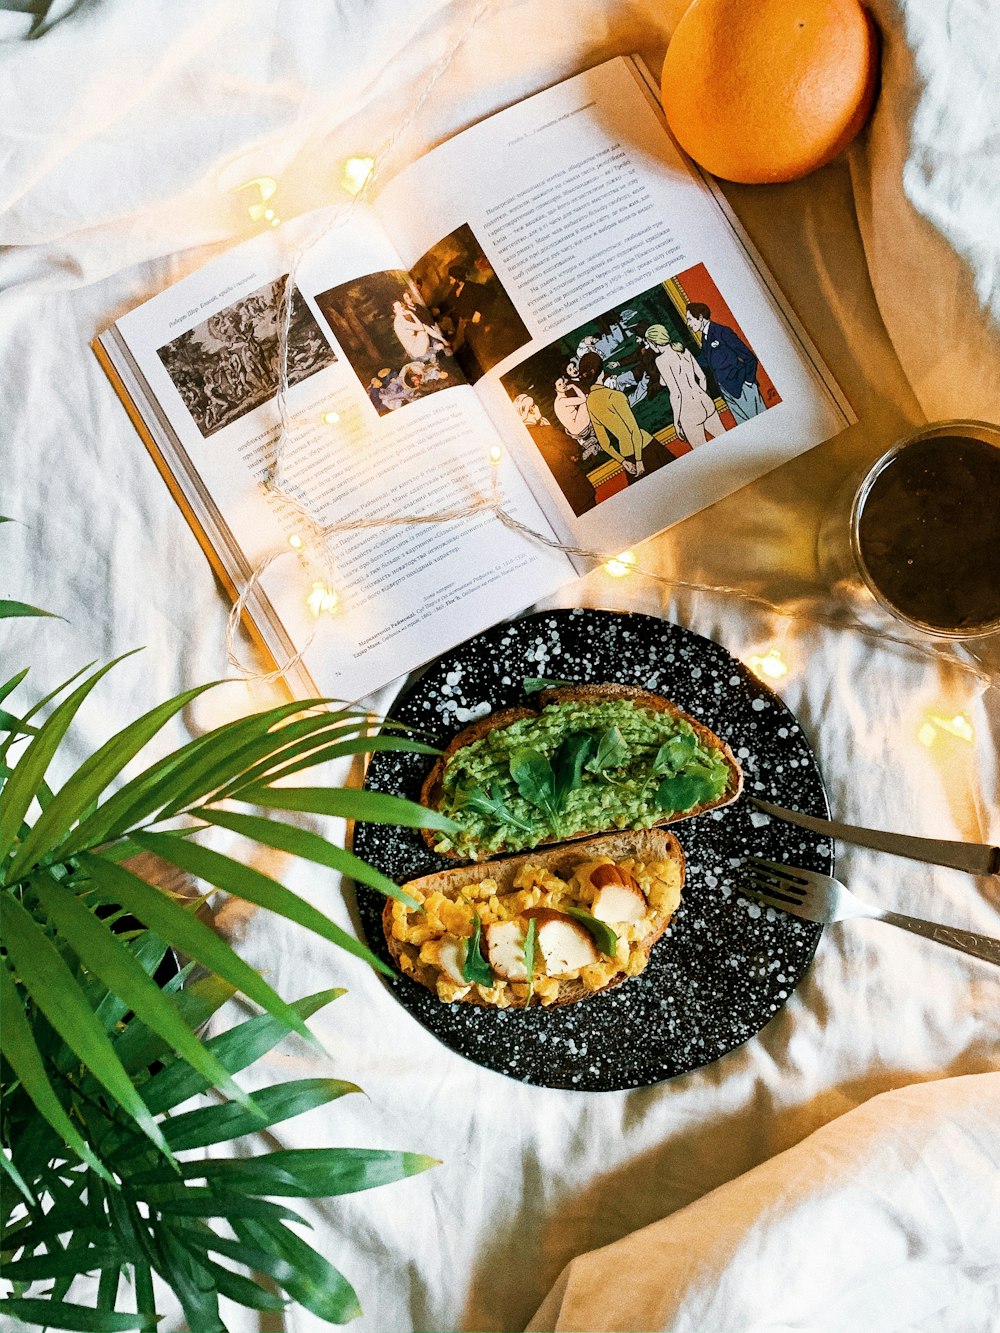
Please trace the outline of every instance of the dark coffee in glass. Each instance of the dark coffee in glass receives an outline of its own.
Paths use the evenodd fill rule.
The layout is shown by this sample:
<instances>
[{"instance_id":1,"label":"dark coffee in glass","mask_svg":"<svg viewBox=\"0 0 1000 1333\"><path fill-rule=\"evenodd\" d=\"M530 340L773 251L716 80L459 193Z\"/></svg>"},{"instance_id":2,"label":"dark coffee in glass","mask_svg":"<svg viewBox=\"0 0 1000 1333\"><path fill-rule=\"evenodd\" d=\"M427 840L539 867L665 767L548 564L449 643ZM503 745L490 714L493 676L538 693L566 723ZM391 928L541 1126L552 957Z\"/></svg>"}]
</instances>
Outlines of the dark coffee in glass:
<instances>
[{"instance_id":1,"label":"dark coffee in glass","mask_svg":"<svg viewBox=\"0 0 1000 1333\"><path fill-rule=\"evenodd\" d=\"M977 422L953 422L931 427L890 451L872 468L855 497L852 519L852 543L862 576L876 597L904 619L927 632L969 638L1000 629L1000 430Z\"/></svg>"}]
</instances>

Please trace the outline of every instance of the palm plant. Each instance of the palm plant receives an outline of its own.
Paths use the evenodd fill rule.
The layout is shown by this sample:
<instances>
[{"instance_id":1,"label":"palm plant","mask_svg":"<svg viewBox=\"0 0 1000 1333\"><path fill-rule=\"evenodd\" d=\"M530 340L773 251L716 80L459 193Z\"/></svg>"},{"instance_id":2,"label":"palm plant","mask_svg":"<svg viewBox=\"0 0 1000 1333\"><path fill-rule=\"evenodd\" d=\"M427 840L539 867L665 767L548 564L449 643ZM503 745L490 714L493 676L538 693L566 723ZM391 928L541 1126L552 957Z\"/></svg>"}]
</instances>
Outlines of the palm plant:
<instances>
[{"instance_id":1,"label":"palm plant","mask_svg":"<svg viewBox=\"0 0 1000 1333\"><path fill-rule=\"evenodd\" d=\"M253 1157L212 1157L206 1150L356 1091L355 1084L332 1078L299 1079L247 1094L233 1079L292 1030L314 1043L305 1020L342 992L334 989L287 1003L201 919L202 900L172 896L142 879L127 862L137 852L150 852L208 884L294 921L384 971L384 965L355 939L275 879L199 843L198 833L218 826L346 874L383 893L406 898L394 883L322 835L234 805L444 828L449 822L402 799L354 790L282 786L281 780L332 758L375 749L428 750L390 725L372 738L367 715L321 701L288 703L218 727L121 782L122 771L175 715L208 686L188 690L145 714L107 741L55 792L44 779L80 706L113 664L75 676L22 716L0 713L0 987L3 1023L0 1041L0 1180L5 1183L0 1251L9 1288L0 1311L24 1323L103 1333L155 1325L152 1272L173 1287L192 1330L221 1330L219 1296L262 1310L280 1309L289 1297L331 1322L345 1322L361 1311L351 1286L293 1227L303 1219L273 1198L310 1198L357 1191L400 1179L433 1164L414 1153L332 1148L277 1151ZM257 1003L263 1012L210 1040L198 1035L209 1016L238 991ZM99 1274L94 1306L66 1300L74 1278ZM163 986L153 976L171 948L191 961ZM218 1103L185 1110L182 1104L208 1090ZM45 614L19 603L2 603L0 614ZM0 687L2 705L25 677L22 671ZM123 1276L132 1282L132 1299L118 1298Z\"/></svg>"}]
</instances>

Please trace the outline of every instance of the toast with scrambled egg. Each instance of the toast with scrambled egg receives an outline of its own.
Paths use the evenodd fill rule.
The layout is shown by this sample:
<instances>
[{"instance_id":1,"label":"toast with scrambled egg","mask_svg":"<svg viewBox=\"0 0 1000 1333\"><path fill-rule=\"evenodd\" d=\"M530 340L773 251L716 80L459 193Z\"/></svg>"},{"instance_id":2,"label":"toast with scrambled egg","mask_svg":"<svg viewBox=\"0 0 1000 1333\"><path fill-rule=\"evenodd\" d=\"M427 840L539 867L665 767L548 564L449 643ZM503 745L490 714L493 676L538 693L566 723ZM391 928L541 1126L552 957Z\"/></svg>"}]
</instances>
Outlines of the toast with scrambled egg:
<instances>
[{"instance_id":1,"label":"toast with scrambled egg","mask_svg":"<svg viewBox=\"0 0 1000 1333\"><path fill-rule=\"evenodd\" d=\"M456 868L423 877L402 886L418 907L390 899L383 912L383 927L392 958L403 973L434 992L440 1000L500 1008L563 1005L582 1000L642 972L679 904L685 869L683 851L672 833L656 829L605 835L547 851Z\"/></svg>"},{"instance_id":2,"label":"toast with scrambled egg","mask_svg":"<svg viewBox=\"0 0 1000 1333\"><path fill-rule=\"evenodd\" d=\"M475 722L456 735L430 771L420 793L423 804L452 818L459 832L447 834L425 829L424 836L436 853L469 861L615 830L656 827L730 803L742 791L743 773L729 746L703 724L663 697L639 688L616 684L587 684L547 689L539 694L537 706L511 708Z\"/></svg>"}]
</instances>

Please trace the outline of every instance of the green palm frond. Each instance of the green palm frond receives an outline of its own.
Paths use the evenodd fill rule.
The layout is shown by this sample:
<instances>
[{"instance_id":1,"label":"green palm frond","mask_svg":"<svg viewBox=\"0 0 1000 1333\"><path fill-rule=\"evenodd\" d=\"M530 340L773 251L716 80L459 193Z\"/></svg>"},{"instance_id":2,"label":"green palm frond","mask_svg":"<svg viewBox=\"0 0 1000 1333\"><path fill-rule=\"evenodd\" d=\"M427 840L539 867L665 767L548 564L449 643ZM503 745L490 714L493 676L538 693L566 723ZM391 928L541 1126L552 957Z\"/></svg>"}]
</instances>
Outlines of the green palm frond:
<instances>
[{"instance_id":1,"label":"green palm frond","mask_svg":"<svg viewBox=\"0 0 1000 1333\"><path fill-rule=\"evenodd\" d=\"M0 1312L13 1318L80 1330L144 1327L155 1318L150 1273L156 1272L175 1289L191 1328L221 1330L217 1303L220 1294L255 1309L280 1309L270 1283L329 1322L344 1322L361 1312L350 1282L288 1225L305 1225L297 1212L273 1198L314 1198L356 1192L401 1180L436 1164L421 1154L347 1148L284 1150L253 1157L205 1157L202 1150L234 1140L260 1125L273 1126L359 1090L351 1082L329 1078L298 1079L251 1094L252 1113L236 1101L178 1111L206 1082L177 1055L165 1055L165 1066L136 1083L174 1152L198 1154L173 1169L138 1128L99 1104L88 1107L85 1119L118 1183L112 1189L92 1168L63 1156L58 1172L64 1183L54 1200L45 1160L27 1161L24 1184L36 1203L14 1210L23 1215L6 1223L0 1236L5 1278L19 1293L0 1303ZM232 1072L251 1064L288 1032L271 1015L254 1016L206 1043L217 1061ZM31 1284L72 1278L97 1273L107 1300L103 1312L29 1296ZM300 1016L316 1012L340 993L328 990L295 1003ZM123 1276L130 1276L135 1316L116 1309L116 1295ZM256 1277L231 1279L227 1259L248 1267ZM16 1090L5 1094L8 1101L27 1094Z\"/></svg>"},{"instance_id":2,"label":"green palm frond","mask_svg":"<svg viewBox=\"0 0 1000 1333\"><path fill-rule=\"evenodd\" d=\"M281 1198L313 1198L377 1187L427 1169L432 1160L415 1153L329 1147L218 1158L212 1149L359 1091L345 1078L306 1078L246 1093L233 1078L292 1032L315 1043L305 1020L343 992L334 988L292 1003L284 1000L203 920L203 898L176 897L139 877L129 859L148 851L200 882L209 894L218 888L294 922L384 971L366 947L277 880L198 841L218 828L350 876L385 894L408 901L393 882L317 832L273 815L286 811L450 829L449 821L405 800L360 791L286 787L282 781L325 762L375 749L434 753L390 722L373 738L369 716L324 700L286 704L225 724L152 761L127 780L123 773L205 687L179 693L111 737L55 790L48 782L78 711L114 664L85 668L19 717L8 702L27 674L21 671L0 686L0 1001L5 1012L0 1044L0 1178L6 1184L0 1236L0 1313L17 1324L106 1333L155 1326L153 1273L170 1284L192 1329L220 1331L219 1296L268 1312L294 1300L330 1322L345 1322L361 1310L352 1286L293 1229L305 1223ZM202 1024L239 992L263 1011L210 1039L201 1035ZM97 1299L91 1308L66 1299L73 1281L82 1274L98 1275ZM153 978L171 948L191 961L164 985ZM209 1092L215 1104L179 1107ZM231 1272L234 1259L255 1276Z\"/></svg>"}]
</instances>

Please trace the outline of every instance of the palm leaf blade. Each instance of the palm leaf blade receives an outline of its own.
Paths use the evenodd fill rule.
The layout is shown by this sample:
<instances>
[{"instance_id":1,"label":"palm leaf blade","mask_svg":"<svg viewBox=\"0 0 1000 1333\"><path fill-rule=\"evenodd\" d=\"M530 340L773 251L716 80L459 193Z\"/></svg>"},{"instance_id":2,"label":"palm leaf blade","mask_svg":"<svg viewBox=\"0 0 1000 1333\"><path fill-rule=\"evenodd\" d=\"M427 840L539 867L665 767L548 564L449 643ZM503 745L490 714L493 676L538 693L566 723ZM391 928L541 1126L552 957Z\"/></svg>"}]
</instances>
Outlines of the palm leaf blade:
<instances>
[{"instance_id":1,"label":"palm leaf blade","mask_svg":"<svg viewBox=\"0 0 1000 1333\"><path fill-rule=\"evenodd\" d=\"M351 718L346 723L342 720L347 714L338 714L336 723L320 730L301 733L294 738L289 733L295 732L298 724L292 723L285 730L285 736L291 743L245 768L243 772L229 780L216 791L213 801L229 798L244 787L268 780L276 764L283 764L349 734L364 733L368 730L367 718Z\"/></svg>"},{"instance_id":2,"label":"palm leaf blade","mask_svg":"<svg viewBox=\"0 0 1000 1333\"><path fill-rule=\"evenodd\" d=\"M146 1107L120 1062L108 1037L64 959L24 907L10 894L0 894L0 915L5 943L27 991L53 1028L108 1092L134 1120L155 1145L172 1161L172 1156L160 1129Z\"/></svg>"},{"instance_id":3,"label":"palm leaf blade","mask_svg":"<svg viewBox=\"0 0 1000 1333\"><path fill-rule=\"evenodd\" d=\"M355 855L331 843L317 834L277 820L219 810L201 810L198 817L209 823L221 826L263 844L331 868L398 900L413 908L417 907L416 902L392 881Z\"/></svg>"},{"instance_id":4,"label":"palm leaf blade","mask_svg":"<svg viewBox=\"0 0 1000 1333\"><path fill-rule=\"evenodd\" d=\"M19 718L0 707L0 731L10 733L12 737L18 735L37 735L37 729L26 724Z\"/></svg>"},{"instance_id":5,"label":"palm leaf blade","mask_svg":"<svg viewBox=\"0 0 1000 1333\"><path fill-rule=\"evenodd\" d=\"M316 1198L359 1192L403 1179L438 1164L436 1160L419 1154L373 1149L336 1148L276 1150L264 1156L242 1159L214 1159L185 1162L180 1166L183 1179L221 1181L230 1192L281 1197ZM161 1167L136 1175L132 1183L136 1186L165 1183L171 1174Z\"/></svg>"},{"instance_id":6,"label":"palm leaf blade","mask_svg":"<svg viewBox=\"0 0 1000 1333\"><path fill-rule=\"evenodd\" d=\"M76 672L67 680L63 682L39 700L26 712L21 720L27 722L50 702L67 689L81 676L95 664L91 662L86 664ZM12 742L12 736L0 746L0 759L5 757Z\"/></svg>"},{"instance_id":7,"label":"palm leaf blade","mask_svg":"<svg viewBox=\"0 0 1000 1333\"><path fill-rule=\"evenodd\" d=\"M178 840L167 835L143 833L132 836L139 845L186 871L240 898L265 908L292 921L358 957L387 976L393 972L366 947L334 923L316 908L272 878L217 852L192 842Z\"/></svg>"},{"instance_id":8,"label":"palm leaf blade","mask_svg":"<svg viewBox=\"0 0 1000 1333\"><path fill-rule=\"evenodd\" d=\"M272 1252L285 1261L289 1271L278 1280L293 1299L319 1317L333 1323L345 1323L363 1314L355 1290L343 1275L305 1241L282 1224L237 1218L233 1223L235 1232L245 1244L253 1243L259 1248Z\"/></svg>"},{"instance_id":9,"label":"palm leaf blade","mask_svg":"<svg viewBox=\"0 0 1000 1333\"><path fill-rule=\"evenodd\" d=\"M231 1271L214 1262L206 1254L201 1261L206 1269L214 1278L219 1294L230 1300L249 1308L265 1312L283 1312L287 1307L288 1302L280 1296L268 1291L252 1280L240 1274Z\"/></svg>"},{"instance_id":10,"label":"palm leaf blade","mask_svg":"<svg viewBox=\"0 0 1000 1333\"><path fill-rule=\"evenodd\" d=\"M29 1204L34 1204L35 1200L21 1173L7 1155L7 1149L0 1147L0 1169L11 1181Z\"/></svg>"},{"instance_id":11,"label":"palm leaf blade","mask_svg":"<svg viewBox=\"0 0 1000 1333\"><path fill-rule=\"evenodd\" d=\"M192 1030L196 1030L236 993L238 988L221 978L214 975L202 978L178 990L174 984L189 973L192 964L164 987L165 993L173 995L178 1012ZM116 1052L127 1070L133 1075L148 1068L153 1062L168 1058L169 1047L165 1041L138 1019L133 1019L114 1042ZM199 1075L191 1071L193 1077L199 1081L202 1088L209 1086ZM186 1063L181 1062L180 1068L191 1069ZM148 1084L142 1086L144 1093Z\"/></svg>"},{"instance_id":12,"label":"palm leaf blade","mask_svg":"<svg viewBox=\"0 0 1000 1333\"><path fill-rule=\"evenodd\" d=\"M39 1113L74 1153L110 1184L115 1184L108 1170L95 1155L67 1114L50 1083L6 960L0 962L0 1006L3 1016L0 1038L3 1054Z\"/></svg>"},{"instance_id":13,"label":"palm leaf blade","mask_svg":"<svg viewBox=\"0 0 1000 1333\"><path fill-rule=\"evenodd\" d=\"M290 703L238 722L224 724L189 742L156 762L128 782L77 827L59 849L59 856L64 857L85 846L94 846L128 828L131 823L143 820L170 801L189 779L194 766L201 763L212 747L221 747L226 753L240 747L251 724L264 730L307 706L300 703Z\"/></svg>"},{"instance_id":14,"label":"palm leaf blade","mask_svg":"<svg viewBox=\"0 0 1000 1333\"><path fill-rule=\"evenodd\" d=\"M173 1151L178 1152L233 1140L255 1131L262 1130L361 1089L354 1083L328 1078L311 1078L291 1081L266 1088L250 1096L251 1107L249 1111L235 1103L199 1108L171 1118L164 1126L165 1135Z\"/></svg>"},{"instance_id":15,"label":"palm leaf blade","mask_svg":"<svg viewBox=\"0 0 1000 1333\"><path fill-rule=\"evenodd\" d=\"M104 862L97 856L85 854L80 857L81 864L111 900L126 908L149 928L164 938L171 939L179 950L212 970L315 1044L315 1040L292 1008L210 928L168 897L123 867ZM159 838L162 843L170 843L170 838Z\"/></svg>"},{"instance_id":16,"label":"palm leaf blade","mask_svg":"<svg viewBox=\"0 0 1000 1333\"><path fill-rule=\"evenodd\" d=\"M425 743L391 736L375 736L355 739L333 741L311 753L275 768L266 776L269 783L282 779L326 761L359 754L386 751L407 752L438 756L442 751Z\"/></svg>"},{"instance_id":17,"label":"palm leaf blade","mask_svg":"<svg viewBox=\"0 0 1000 1333\"><path fill-rule=\"evenodd\" d=\"M267 1013L247 1020L209 1040L206 1044L214 1055L230 1073L238 1072L263 1056L287 1035L287 1025ZM156 1074L142 1090L142 1094L151 1112L157 1114L167 1111L210 1086L186 1065L176 1062ZM302 1020L306 1019L344 993L341 988L326 990L293 1002L292 1007Z\"/></svg>"},{"instance_id":18,"label":"palm leaf blade","mask_svg":"<svg viewBox=\"0 0 1000 1333\"><path fill-rule=\"evenodd\" d=\"M161 1260L158 1268L162 1275L167 1277L181 1303L185 1317L191 1329L203 1333L226 1333L219 1316L217 1289L212 1276L186 1244L176 1228L163 1228L160 1238Z\"/></svg>"},{"instance_id":19,"label":"palm leaf blade","mask_svg":"<svg viewBox=\"0 0 1000 1333\"><path fill-rule=\"evenodd\" d=\"M125 946L147 976L153 976L166 954L166 945L152 931L144 930L136 940ZM128 1002L110 988L106 988L103 997L98 1000L95 993L92 1003L95 1012L107 1032L111 1033L130 1008Z\"/></svg>"},{"instance_id":20,"label":"palm leaf blade","mask_svg":"<svg viewBox=\"0 0 1000 1333\"><path fill-rule=\"evenodd\" d=\"M16 600L0 599L0 619L20 617L45 617L63 619L55 614Z\"/></svg>"},{"instance_id":21,"label":"palm leaf blade","mask_svg":"<svg viewBox=\"0 0 1000 1333\"><path fill-rule=\"evenodd\" d=\"M88 1242L71 1245L64 1249L56 1249L44 1254L28 1256L4 1265L3 1279L13 1282L31 1282L44 1279L85 1274L112 1265L116 1268L122 1261L122 1251L115 1240L109 1240L106 1236L95 1245Z\"/></svg>"},{"instance_id":22,"label":"palm leaf blade","mask_svg":"<svg viewBox=\"0 0 1000 1333\"><path fill-rule=\"evenodd\" d=\"M0 811L0 863L5 859L56 750L83 701L104 675L123 658L118 658L95 672L55 709L29 744L5 786L3 807Z\"/></svg>"},{"instance_id":23,"label":"palm leaf blade","mask_svg":"<svg viewBox=\"0 0 1000 1333\"><path fill-rule=\"evenodd\" d=\"M9 867L8 876L11 880L31 864L38 851L55 846L92 802L102 794L108 785L148 741L180 710L213 685L209 684L191 689L154 708L119 732L90 756L55 796L18 850Z\"/></svg>"},{"instance_id":24,"label":"palm leaf blade","mask_svg":"<svg viewBox=\"0 0 1000 1333\"><path fill-rule=\"evenodd\" d=\"M254 1103L232 1080L225 1068L215 1059L181 1017L176 1006L146 972L128 948L89 911L71 891L49 877L39 877L36 886L39 899L53 922L72 946L78 958L121 1002L180 1055L188 1064L212 1082L221 1086L244 1107L245 1113L254 1118Z\"/></svg>"},{"instance_id":25,"label":"palm leaf blade","mask_svg":"<svg viewBox=\"0 0 1000 1333\"><path fill-rule=\"evenodd\" d=\"M382 823L398 824L405 827L430 828L447 832L456 832L458 827L454 822L438 812L401 797L352 788L276 788L257 786L241 792L240 800L266 807Z\"/></svg>"},{"instance_id":26,"label":"palm leaf blade","mask_svg":"<svg viewBox=\"0 0 1000 1333\"><path fill-rule=\"evenodd\" d=\"M230 1194L223 1191L185 1185L180 1190L175 1190L167 1197L160 1197L158 1192L151 1192L147 1202L152 1211L170 1216L200 1219L240 1217L260 1218L279 1221L290 1220L308 1226L301 1217L291 1209L267 1200L254 1198L250 1196Z\"/></svg>"},{"instance_id":27,"label":"palm leaf blade","mask_svg":"<svg viewBox=\"0 0 1000 1333\"><path fill-rule=\"evenodd\" d=\"M234 746L228 744L231 738L223 737L224 745L218 744L202 755L198 765L185 775L186 781L162 811L162 817L167 818L196 801L207 796L232 780L234 773L243 773L252 766L263 766L266 774L297 740L323 737L332 731L354 732L367 726L364 718L345 723L343 715L319 712L295 721L266 725L251 718L237 725L242 729L236 738L239 743Z\"/></svg>"},{"instance_id":28,"label":"palm leaf blade","mask_svg":"<svg viewBox=\"0 0 1000 1333\"><path fill-rule=\"evenodd\" d=\"M59 1330L67 1330L71 1333L126 1333L130 1330L155 1328L156 1316L145 1313L108 1312L67 1302L37 1298L13 1298L0 1301L0 1313L21 1322Z\"/></svg>"},{"instance_id":29,"label":"palm leaf blade","mask_svg":"<svg viewBox=\"0 0 1000 1333\"><path fill-rule=\"evenodd\" d=\"M25 678L29 672L30 668L24 668L0 686L0 702L6 699L17 687Z\"/></svg>"}]
</instances>

